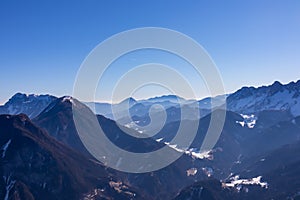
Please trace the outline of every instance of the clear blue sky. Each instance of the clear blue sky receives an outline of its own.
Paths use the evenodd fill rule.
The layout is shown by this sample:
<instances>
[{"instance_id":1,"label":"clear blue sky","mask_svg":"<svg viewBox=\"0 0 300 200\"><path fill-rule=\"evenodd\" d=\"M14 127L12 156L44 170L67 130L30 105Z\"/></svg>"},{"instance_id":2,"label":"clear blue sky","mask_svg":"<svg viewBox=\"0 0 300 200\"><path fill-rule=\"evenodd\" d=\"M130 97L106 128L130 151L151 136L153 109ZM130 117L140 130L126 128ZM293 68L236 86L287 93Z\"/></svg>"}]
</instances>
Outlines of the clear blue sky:
<instances>
[{"instance_id":1,"label":"clear blue sky","mask_svg":"<svg viewBox=\"0 0 300 200\"><path fill-rule=\"evenodd\" d=\"M0 103L4 102L16 92L35 93L48 93L59 96L72 93L73 83L78 69L82 61L95 46L108 37L119 32L134 28L152 26L170 28L181 32L193 38L205 48L214 60L222 75L227 92L232 92L245 85L257 86L272 83L275 79L285 83L300 79L300 61L299 57L300 49L300 1L284 0L213 1L151 0L146 1L136 0L103 1L99 0L73 1L58 0L32 1L1 0L0 5L0 65L1 69L0 78Z\"/></svg>"}]
</instances>

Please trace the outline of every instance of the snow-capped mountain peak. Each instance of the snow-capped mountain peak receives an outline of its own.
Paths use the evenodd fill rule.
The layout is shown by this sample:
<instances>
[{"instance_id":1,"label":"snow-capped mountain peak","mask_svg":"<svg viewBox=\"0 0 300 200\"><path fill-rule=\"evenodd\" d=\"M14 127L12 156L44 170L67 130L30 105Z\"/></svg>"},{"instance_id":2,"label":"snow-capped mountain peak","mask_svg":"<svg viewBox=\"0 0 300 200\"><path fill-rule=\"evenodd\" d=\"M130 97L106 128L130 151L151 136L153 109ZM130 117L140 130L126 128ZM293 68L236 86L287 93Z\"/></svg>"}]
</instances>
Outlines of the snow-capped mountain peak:
<instances>
[{"instance_id":1,"label":"snow-capped mountain peak","mask_svg":"<svg viewBox=\"0 0 300 200\"><path fill-rule=\"evenodd\" d=\"M288 84L284 85L277 81L275 81L272 85L268 86L264 86L256 88L252 87L244 87L232 94L228 96L227 101L227 108L232 111L240 113L249 114L256 113L265 110L285 110L289 111L294 116L300 116L300 81L295 82L291 82Z\"/></svg>"},{"instance_id":2,"label":"snow-capped mountain peak","mask_svg":"<svg viewBox=\"0 0 300 200\"><path fill-rule=\"evenodd\" d=\"M0 106L0 114L18 114L23 113L27 115L31 118L35 117L46 107L54 100L56 99L56 97L49 95L42 95L30 94L16 93L15 95L10 98L8 102L4 103L6 104L2 106Z\"/></svg>"}]
</instances>

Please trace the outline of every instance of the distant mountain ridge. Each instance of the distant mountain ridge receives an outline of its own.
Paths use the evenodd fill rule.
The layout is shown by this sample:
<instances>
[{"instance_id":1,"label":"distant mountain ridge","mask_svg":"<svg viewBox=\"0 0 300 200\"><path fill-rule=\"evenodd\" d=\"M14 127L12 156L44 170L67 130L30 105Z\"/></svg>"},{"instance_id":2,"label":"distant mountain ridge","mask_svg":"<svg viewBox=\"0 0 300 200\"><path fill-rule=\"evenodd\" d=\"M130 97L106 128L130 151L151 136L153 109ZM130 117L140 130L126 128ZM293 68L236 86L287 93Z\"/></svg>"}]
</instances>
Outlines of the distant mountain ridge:
<instances>
[{"instance_id":1,"label":"distant mountain ridge","mask_svg":"<svg viewBox=\"0 0 300 200\"><path fill-rule=\"evenodd\" d=\"M124 100L116 104L93 102L86 102L85 104L93 110L97 114L99 114L114 120L121 119L127 116L127 108L129 108L130 117L140 116L145 118L149 114L149 110L153 105L158 104L162 106L165 110L169 109L176 113L171 115L179 115L182 104L190 109L198 108L202 109L202 113L206 114L212 107L212 101L214 101L216 107L221 105L226 98L227 110L229 110L241 114L254 114L265 110L286 111L290 112L294 116L300 116L300 79L296 82L291 82L284 85L277 81L268 86L262 86L257 88L253 87L244 87L229 95L221 95L214 97L209 97L199 100L185 100L184 98L173 95L167 95L159 96L142 100L136 100L131 97ZM39 115L50 103L57 99L57 97L49 95L38 95L30 94L30 95L18 93L13 96L2 106L0 106L0 114L18 114L23 113L27 115L32 119Z\"/></svg>"},{"instance_id":2,"label":"distant mountain ridge","mask_svg":"<svg viewBox=\"0 0 300 200\"><path fill-rule=\"evenodd\" d=\"M0 106L0 114L10 114L14 115L23 113L27 115L31 119L37 116L46 107L54 100L58 98L55 97L50 95L42 95L28 94L30 95L19 93L17 93L11 97L3 106Z\"/></svg>"},{"instance_id":3,"label":"distant mountain ridge","mask_svg":"<svg viewBox=\"0 0 300 200\"><path fill-rule=\"evenodd\" d=\"M285 85L281 84L280 82L276 81L270 86L262 86L257 88L251 87L244 87L232 94L227 97L227 109L236 112L244 114L248 114L255 113L265 110L286 110L290 112L294 116L300 116L300 79L296 82L291 82Z\"/></svg>"}]
</instances>

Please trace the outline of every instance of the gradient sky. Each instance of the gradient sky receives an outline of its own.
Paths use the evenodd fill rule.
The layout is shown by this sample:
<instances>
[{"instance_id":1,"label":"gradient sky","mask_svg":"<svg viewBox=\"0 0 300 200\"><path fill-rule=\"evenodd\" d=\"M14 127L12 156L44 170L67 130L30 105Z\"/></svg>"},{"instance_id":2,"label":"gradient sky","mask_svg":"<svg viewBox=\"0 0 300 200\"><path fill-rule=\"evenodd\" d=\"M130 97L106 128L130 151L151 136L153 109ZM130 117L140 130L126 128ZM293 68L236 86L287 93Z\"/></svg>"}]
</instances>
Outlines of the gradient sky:
<instances>
[{"instance_id":1,"label":"gradient sky","mask_svg":"<svg viewBox=\"0 0 300 200\"><path fill-rule=\"evenodd\" d=\"M46 1L35 0L20 1L10 0L1 0L0 5L0 65L1 69L0 78L0 103L4 103L16 92L43 94L48 93L58 96L71 95L76 74L82 62L91 50L102 41L115 34L132 28L149 27L162 27L179 31L193 38L205 48L219 68L227 93L232 92L243 86L257 86L269 84L276 80L286 83L300 79L300 0L282 0L208 1L151 0L147 1L135 0L104 1L96 0L77 1L51 0ZM143 52L134 56L131 60L138 60L133 64L147 62L163 60L176 65L175 59L168 60L168 56L160 55L155 52ZM137 94L137 98L163 94L164 90L156 90L152 89ZM119 73L119 65L115 69L110 70L112 74ZM198 93L199 98L207 96L206 92ZM106 95L98 100L108 100ZM176 68L180 71L181 67L178 63ZM182 70L188 75L188 70ZM130 62L127 67L132 66ZM150 55L151 59L146 57ZM108 83L110 79L108 74Z\"/></svg>"}]
</instances>

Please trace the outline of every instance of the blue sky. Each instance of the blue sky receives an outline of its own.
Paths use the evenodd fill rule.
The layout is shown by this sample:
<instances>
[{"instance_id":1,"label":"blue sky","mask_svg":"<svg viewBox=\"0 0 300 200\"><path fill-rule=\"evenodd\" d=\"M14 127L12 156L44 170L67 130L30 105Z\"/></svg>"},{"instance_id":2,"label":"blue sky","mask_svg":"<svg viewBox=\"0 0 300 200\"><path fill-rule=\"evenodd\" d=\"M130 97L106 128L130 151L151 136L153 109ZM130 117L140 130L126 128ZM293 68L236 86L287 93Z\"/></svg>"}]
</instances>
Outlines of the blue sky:
<instances>
[{"instance_id":1,"label":"blue sky","mask_svg":"<svg viewBox=\"0 0 300 200\"><path fill-rule=\"evenodd\" d=\"M48 93L58 96L72 94L73 84L78 70L82 62L91 50L102 41L115 34L130 29L151 26L169 28L183 33L193 38L206 49L218 67L223 79L225 87L227 92L232 92L243 86L257 86L269 84L276 80L286 83L300 79L300 61L299 57L300 47L300 1L295 0L237 1L180 1L156 0L146 1L136 0L102 1L98 0L76 1L52 0L46 1L27 1L1 0L0 5L0 65L1 69L0 78L0 103L4 102L16 92L35 93L39 94ZM139 63L152 61L143 52L135 56ZM154 95L158 91L148 89L148 93L139 93L138 98ZM153 52L148 55L154 56L154 60L160 58L168 62L168 56L159 56ZM206 92L199 92L198 98L207 96ZM120 71L117 65L114 72L112 68L112 74ZM101 100L108 100L104 93ZM181 65L176 67L180 71ZM171 59L170 63L175 63ZM158 95L164 92L160 91Z\"/></svg>"}]
</instances>

